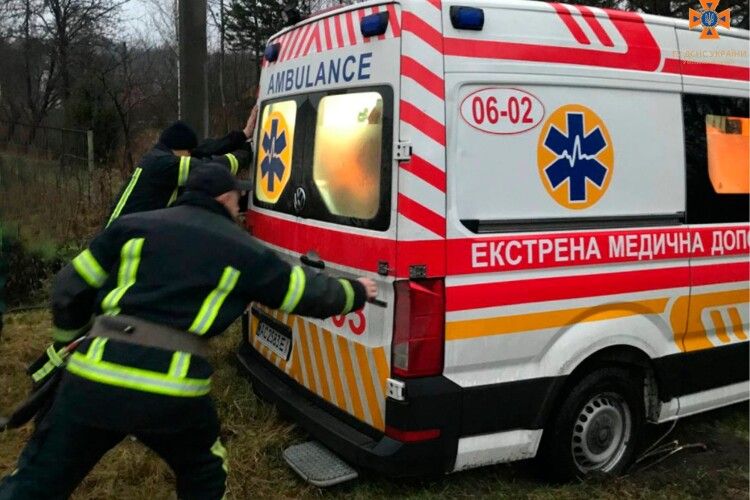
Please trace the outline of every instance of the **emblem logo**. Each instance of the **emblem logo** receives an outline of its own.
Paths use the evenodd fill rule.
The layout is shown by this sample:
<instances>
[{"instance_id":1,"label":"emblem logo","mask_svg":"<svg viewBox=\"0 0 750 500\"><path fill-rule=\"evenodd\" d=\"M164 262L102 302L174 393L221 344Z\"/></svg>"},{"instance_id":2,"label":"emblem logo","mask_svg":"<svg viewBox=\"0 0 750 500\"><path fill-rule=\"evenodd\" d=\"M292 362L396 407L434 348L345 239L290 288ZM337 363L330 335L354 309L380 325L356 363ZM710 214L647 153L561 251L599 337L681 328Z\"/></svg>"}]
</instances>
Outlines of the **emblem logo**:
<instances>
[{"instance_id":1,"label":"emblem logo","mask_svg":"<svg viewBox=\"0 0 750 500\"><path fill-rule=\"evenodd\" d=\"M288 131L287 123L282 113L273 110L264 123L256 173L257 185L256 194L261 201L269 203L276 203L285 189L291 175L292 157L292 150L291 135Z\"/></svg>"},{"instance_id":2,"label":"emblem logo","mask_svg":"<svg viewBox=\"0 0 750 500\"><path fill-rule=\"evenodd\" d=\"M554 111L545 122L539 137L537 152L537 161L540 178L547 191L558 204L569 209L585 209L595 204L605 193L610 183L614 168L614 151L613 144L603 120L589 108L576 104L570 104L561 107Z\"/></svg>"},{"instance_id":3,"label":"emblem logo","mask_svg":"<svg viewBox=\"0 0 750 500\"><path fill-rule=\"evenodd\" d=\"M716 9L721 0L700 0L702 8L702 13L693 9L689 9L689 29L700 26L702 29L700 39L720 39L717 27L720 26L730 29L730 25L731 9L726 9L717 13Z\"/></svg>"}]
</instances>

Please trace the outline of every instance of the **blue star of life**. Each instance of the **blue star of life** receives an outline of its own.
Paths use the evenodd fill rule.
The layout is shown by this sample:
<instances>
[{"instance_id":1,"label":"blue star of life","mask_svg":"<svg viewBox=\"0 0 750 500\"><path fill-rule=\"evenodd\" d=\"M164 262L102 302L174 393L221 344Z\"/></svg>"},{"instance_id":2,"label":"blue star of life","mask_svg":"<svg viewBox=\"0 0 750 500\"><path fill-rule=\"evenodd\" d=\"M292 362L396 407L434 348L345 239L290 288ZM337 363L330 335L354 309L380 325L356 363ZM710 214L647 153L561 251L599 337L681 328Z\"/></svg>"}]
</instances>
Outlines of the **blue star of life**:
<instances>
[{"instance_id":1,"label":"blue star of life","mask_svg":"<svg viewBox=\"0 0 750 500\"><path fill-rule=\"evenodd\" d=\"M265 132L262 142L262 147L265 152L265 157L261 164L261 175L268 177L268 191L274 191L275 178L282 179L285 167L279 156L284 151L287 146L285 130L277 136L279 119L272 120L270 135Z\"/></svg>"},{"instance_id":2,"label":"blue star of life","mask_svg":"<svg viewBox=\"0 0 750 500\"><path fill-rule=\"evenodd\" d=\"M587 198L586 194L586 183L587 179L600 188L602 187L607 174L608 169L597 160L596 156L607 147L607 142L598 126L587 135L584 135L584 113L567 113L567 136L555 127L551 127L543 144L558 157L544 171L554 190L568 179L569 202L585 202Z\"/></svg>"}]
</instances>

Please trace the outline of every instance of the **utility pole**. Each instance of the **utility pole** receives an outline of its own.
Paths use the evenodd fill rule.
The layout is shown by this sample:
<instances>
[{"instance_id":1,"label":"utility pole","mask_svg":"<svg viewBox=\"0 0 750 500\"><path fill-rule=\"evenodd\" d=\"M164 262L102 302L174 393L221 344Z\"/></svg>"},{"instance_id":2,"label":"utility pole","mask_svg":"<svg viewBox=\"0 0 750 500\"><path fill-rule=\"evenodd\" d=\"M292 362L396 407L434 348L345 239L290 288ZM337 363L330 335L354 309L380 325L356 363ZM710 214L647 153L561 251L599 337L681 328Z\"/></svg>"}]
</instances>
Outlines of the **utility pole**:
<instances>
[{"instance_id":1,"label":"utility pole","mask_svg":"<svg viewBox=\"0 0 750 500\"><path fill-rule=\"evenodd\" d=\"M208 137L208 111L207 88L207 0L179 0L178 11L178 94L179 118L190 124L201 138Z\"/></svg>"}]
</instances>

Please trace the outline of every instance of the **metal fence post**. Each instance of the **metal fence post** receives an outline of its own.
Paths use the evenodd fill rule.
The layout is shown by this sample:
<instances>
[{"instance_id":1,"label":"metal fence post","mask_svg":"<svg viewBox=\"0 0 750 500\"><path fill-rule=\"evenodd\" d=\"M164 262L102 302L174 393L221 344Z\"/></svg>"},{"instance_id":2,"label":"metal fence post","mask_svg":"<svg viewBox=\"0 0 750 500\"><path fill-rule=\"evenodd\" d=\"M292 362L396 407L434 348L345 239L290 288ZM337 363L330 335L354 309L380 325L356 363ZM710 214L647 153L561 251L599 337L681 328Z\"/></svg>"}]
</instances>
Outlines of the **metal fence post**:
<instances>
[{"instance_id":1,"label":"metal fence post","mask_svg":"<svg viewBox=\"0 0 750 500\"><path fill-rule=\"evenodd\" d=\"M87 130L86 134L87 140L87 153L88 165L89 171L93 171L94 167L94 130Z\"/></svg>"}]
</instances>

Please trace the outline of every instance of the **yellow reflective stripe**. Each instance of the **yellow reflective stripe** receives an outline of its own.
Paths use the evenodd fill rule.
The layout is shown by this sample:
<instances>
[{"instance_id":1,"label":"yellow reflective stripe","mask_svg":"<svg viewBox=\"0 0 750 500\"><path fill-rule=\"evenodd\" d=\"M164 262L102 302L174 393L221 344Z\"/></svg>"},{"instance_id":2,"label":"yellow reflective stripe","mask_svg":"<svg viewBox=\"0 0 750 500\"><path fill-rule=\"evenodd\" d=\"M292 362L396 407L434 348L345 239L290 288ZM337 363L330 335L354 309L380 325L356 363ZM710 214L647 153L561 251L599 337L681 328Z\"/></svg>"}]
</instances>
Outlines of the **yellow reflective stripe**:
<instances>
[{"instance_id":1,"label":"yellow reflective stripe","mask_svg":"<svg viewBox=\"0 0 750 500\"><path fill-rule=\"evenodd\" d=\"M226 298L235 287L240 275L240 271L228 265L224 270L221 278L216 288L208 294L192 324L189 329L189 331L202 335L208 331L215 320L222 305Z\"/></svg>"},{"instance_id":2,"label":"yellow reflective stripe","mask_svg":"<svg viewBox=\"0 0 750 500\"><path fill-rule=\"evenodd\" d=\"M288 290L283 301L279 309L284 312L292 313L303 296L306 284L306 277L303 269L299 266L294 266L290 274L290 278Z\"/></svg>"},{"instance_id":3,"label":"yellow reflective stripe","mask_svg":"<svg viewBox=\"0 0 750 500\"><path fill-rule=\"evenodd\" d=\"M52 334L52 338L54 342L61 342L68 343L83 335L90 327L90 323L79 329L73 330L67 330L58 328L54 328Z\"/></svg>"},{"instance_id":4,"label":"yellow reflective stripe","mask_svg":"<svg viewBox=\"0 0 750 500\"><path fill-rule=\"evenodd\" d=\"M125 190L122 196L118 202L107 224L108 227L120 214L139 179L142 172L142 168L136 168L132 176L130 181Z\"/></svg>"},{"instance_id":5,"label":"yellow reflective stripe","mask_svg":"<svg viewBox=\"0 0 750 500\"><path fill-rule=\"evenodd\" d=\"M190 364L191 356L189 353L178 351L173 353L168 375L177 378L186 378Z\"/></svg>"},{"instance_id":6,"label":"yellow reflective stripe","mask_svg":"<svg viewBox=\"0 0 750 500\"><path fill-rule=\"evenodd\" d=\"M118 287L110 291L105 297L102 302L102 309L105 314L111 315L115 315L119 314L120 310L117 306L128 289L135 283L137 272L140 262L141 251L144 243L144 238L134 238L125 243L122 248L121 253L120 266L118 274Z\"/></svg>"},{"instance_id":7,"label":"yellow reflective stripe","mask_svg":"<svg viewBox=\"0 0 750 500\"><path fill-rule=\"evenodd\" d=\"M67 370L73 374L100 383L144 392L181 397L196 397L210 393L210 379L176 378L162 373L126 366L104 361L94 361L75 351L67 365Z\"/></svg>"},{"instance_id":8,"label":"yellow reflective stripe","mask_svg":"<svg viewBox=\"0 0 750 500\"><path fill-rule=\"evenodd\" d=\"M173 192L167 204L167 207L171 206L176 200L176 199L178 195L178 189L176 188Z\"/></svg>"},{"instance_id":9,"label":"yellow reflective stripe","mask_svg":"<svg viewBox=\"0 0 750 500\"><path fill-rule=\"evenodd\" d=\"M187 181L189 174L191 157L187 156L182 156L184 157L180 157L179 169L178 178L178 186L180 187L184 186Z\"/></svg>"},{"instance_id":10,"label":"yellow reflective stripe","mask_svg":"<svg viewBox=\"0 0 750 500\"><path fill-rule=\"evenodd\" d=\"M343 288L346 297L345 306L341 314L344 315L348 313L352 310L353 305L355 296L353 288L351 284L348 280L344 279L338 279Z\"/></svg>"},{"instance_id":11,"label":"yellow reflective stripe","mask_svg":"<svg viewBox=\"0 0 750 500\"><path fill-rule=\"evenodd\" d=\"M89 249L86 249L73 259L72 264L74 268L84 281L92 287L99 288L104 284L108 276Z\"/></svg>"},{"instance_id":12,"label":"yellow reflective stripe","mask_svg":"<svg viewBox=\"0 0 750 500\"><path fill-rule=\"evenodd\" d=\"M55 351L54 346L49 346L46 351L49 360L38 370L32 374L32 379L35 383L38 382L44 378L55 369L63 365L64 361L61 355L65 352L64 348L59 351Z\"/></svg>"},{"instance_id":13,"label":"yellow reflective stripe","mask_svg":"<svg viewBox=\"0 0 750 500\"><path fill-rule=\"evenodd\" d=\"M101 361L103 357L105 346L108 339L99 337L93 339L86 354L86 358L93 361Z\"/></svg>"},{"instance_id":14,"label":"yellow reflective stripe","mask_svg":"<svg viewBox=\"0 0 750 500\"><path fill-rule=\"evenodd\" d=\"M65 351L64 347L59 352L54 349L54 346L51 345L47 348L46 352L48 356L49 360L57 366L61 366L64 362L61 356Z\"/></svg>"},{"instance_id":15,"label":"yellow reflective stripe","mask_svg":"<svg viewBox=\"0 0 750 500\"><path fill-rule=\"evenodd\" d=\"M225 155L229 161L230 166L230 170L233 175L236 175L238 171L239 166L239 162L235 155L231 153L228 153Z\"/></svg>"},{"instance_id":16,"label":"yellow reflective stripe","mask_svg":"<svg viewBox=\"0 0 750 500\"><path fill-rule=\"evenodd\" d=\"M210 451L214 455L218 457L222 460L222 467L226 474L228 472L227 451L221 443L218 437L216 441L212 446Z\"/></svg>"}]
</instances>

